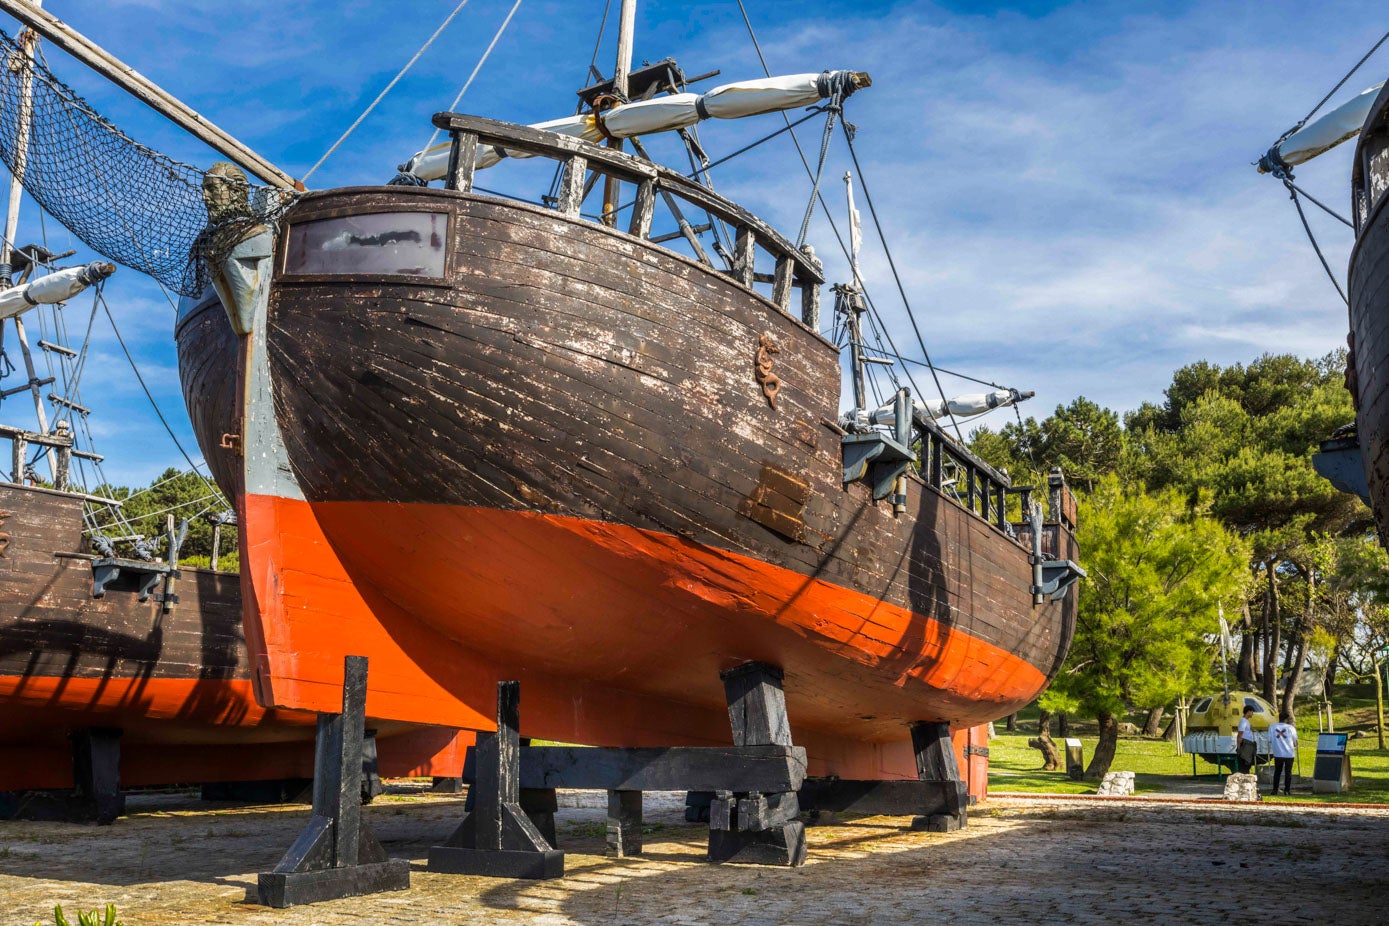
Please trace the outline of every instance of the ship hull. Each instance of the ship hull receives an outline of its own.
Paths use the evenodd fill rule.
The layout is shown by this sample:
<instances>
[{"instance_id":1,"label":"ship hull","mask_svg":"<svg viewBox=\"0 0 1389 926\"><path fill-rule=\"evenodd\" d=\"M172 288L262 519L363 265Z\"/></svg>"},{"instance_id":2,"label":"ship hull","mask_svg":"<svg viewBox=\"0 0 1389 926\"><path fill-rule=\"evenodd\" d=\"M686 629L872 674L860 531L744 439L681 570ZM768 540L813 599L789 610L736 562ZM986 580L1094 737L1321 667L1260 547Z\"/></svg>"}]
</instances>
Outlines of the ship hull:
<instances>
[{"instance_id":1,"label":"ship hull","mask_svg":"<svg viewBox=\"0 0 1389 926\"><path fill-rule=\"evenodd\" d=\"M1074 598L1033 606L1028 552L1016 539L918 480L910 480L904 516L842 481L837 351L814 332L722 274L631 236L533 208L467 194L393 188L312 194L294 209L290 225L370 212L428 211L448 218L446 275L432 282L277 273L262 331L233 346L215 299L186 314L178 330L186 399L203 400L190 386L243 370L244 562L249 562L248 618L263 634L257 684L266 704L315 708L333 693L320 679L353 646L374 658L368 713L487 729L497 679L522 678L524 734L597 744L727 743L729 735L718 671L753 659L783 668L791 723L817 774L914 776L906 725L931 720L963 728L1010 713L1036 696L1059 667L1073 631ZM764 338L773 342L780 388L773 403L754 376L754 359ZM207 453L223 423L208 423L198 435ZM1057 528L1058 553L1074 558L1070 532ZM278 470L251 475L254 469L279 453ZM262 362L267 383L258 402L255 377Z\"/></svg>"},{"instance_id":2,"label":"ship hull","mask_svg":"<svg viewBox=\"0 0 1389 926\"><path fill-rule=\"evenodd\" d=\"M1383 90L1369 113L1358 144L1353 182L1357 237L1351 258L1348 277L1354 377L1352 392L1356 399L1358 436L1364 459L1366 479L1382 545L1389 546L1389 205L1385 192L1389 185L1389 93Z\"/></svg>"},{"instance_id":3,"label":"ship hull","mask_svg":"<svg viewBox=\"0 0 1389 926\"><path fill-rule=\"evenodd\" d=\"M313 777L314 715L262 707L254 697L242 627L241 598L237 576L185 567L175 589L180 602L166 614L157 600L139 601L135 591L113 586L100 600L92 597L92 570L81 554L82 498L72 494L0 482L0 510L7 542L0 563L0 671L0 792L73 787L71 734L93 728L121 731L120 783L125 787ZM418 730L399 724L381 730L378 752L383 773L457 775L462 763L456 731Z\"/></svg>"}]
</instances>

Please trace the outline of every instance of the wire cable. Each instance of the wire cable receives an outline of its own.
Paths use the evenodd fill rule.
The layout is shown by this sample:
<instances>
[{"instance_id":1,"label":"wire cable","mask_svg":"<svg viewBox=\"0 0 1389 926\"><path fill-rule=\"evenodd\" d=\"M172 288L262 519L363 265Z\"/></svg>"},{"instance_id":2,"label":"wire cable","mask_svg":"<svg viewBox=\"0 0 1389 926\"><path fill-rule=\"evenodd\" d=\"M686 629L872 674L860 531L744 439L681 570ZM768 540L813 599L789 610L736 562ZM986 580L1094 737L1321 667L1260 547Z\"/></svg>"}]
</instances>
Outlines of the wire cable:
<instances>
[{"instance_id":1,"label":"wire cable","mask_svg":"<svg viewBox=\"0 0 1389 926\"><path fill-rule=\"evenodd\" d=\"M1297 190L1285 180L1292 200L1308 238L1324 269L1341 299L1349 307L1349 301L1347 296L1329 265L1309 224L1307 218L1299 200Z\"/></svg>"},{"instance_id":2,"label":"wire cable","mask_svg":"<svg viewBox=\"0 0 1389 926\"><path fill-rule=\"evenodd\" d=\"M485 51L449 107L449 111L455 111L461 100L488 59L523 0L516 0ZM427 150L433 145L441 130L436 127L434 132L422 150Z\"/></svg>"},{"instance_id":3,"label":"wire cable","mask_svg":"<svg viewBox=\"0 0 1389 926\"><path fill-rule=\"evenodd\" d=\"M911 306L878 216L865 175L857 156L850 133L845 133L847 146L854 164L869 210L902 301L926 363L943 401L948 402L935 367L932 363L920 329ZM952 420L958 439L963 443L964 439L958 423Z\"/></svg>"},{"instance_id":4,"label":"wire cable","mask_svg":"<svg viewBox=\"0 0 1389 926\"><path fill-rule=\"evenodd\" d=\"M467 4L470 0L462 0L453 10L406 64L349 127L302 177L301 182L306 181L349 137L431 46L444 30Z\"/></svg>"},{"instance_id":5,"label":"wire cable","mask_svg":"<svg viewBox=\"0 0 1389 926\"><path fill-rule=\"evenodd\" d=\"M1277 148L1281 143L1304 126L1334 94L1338 92L1344 85L1389 38L1389 32L1386 32L1371 48L1321 100L1314 106L1310 112L1284 134L1273 147Z\"/></svg>"}]
</instances>

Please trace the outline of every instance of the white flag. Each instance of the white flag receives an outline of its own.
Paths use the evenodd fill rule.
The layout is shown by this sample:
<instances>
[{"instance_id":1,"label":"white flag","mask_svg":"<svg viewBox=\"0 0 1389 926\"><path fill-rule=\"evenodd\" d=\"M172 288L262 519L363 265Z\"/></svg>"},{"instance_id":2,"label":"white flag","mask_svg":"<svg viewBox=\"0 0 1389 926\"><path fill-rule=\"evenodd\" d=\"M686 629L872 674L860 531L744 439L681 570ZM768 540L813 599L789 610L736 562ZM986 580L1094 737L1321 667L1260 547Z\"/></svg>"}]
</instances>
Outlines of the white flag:
<instances>
[{"instance_id":1,"label":"white flag","mask_svg":"<svg viewBox=\"0 0 1389 926\"><path fill-rule=\"evenodd\" d=\"M860 282L860 276L858 262L858 257L861 246L861 218L854 202L852 179L851 173L846 171L844 178L846 190L850 230L849 228L851 259L851 268L855 284Z\"/></svg>"},{"instance_id":2,"label":"white flag","mask_svg":"<svg viewBox=\"0 0 1389 926\"><path fill-rule=\"evenodd\" d=\"M1229 626L1223 616L1223 605L1220 610L1219 622L1223 652L1228 653L1233 652L1233 648L1231 634Z\"/></svg>"}]
</instances>

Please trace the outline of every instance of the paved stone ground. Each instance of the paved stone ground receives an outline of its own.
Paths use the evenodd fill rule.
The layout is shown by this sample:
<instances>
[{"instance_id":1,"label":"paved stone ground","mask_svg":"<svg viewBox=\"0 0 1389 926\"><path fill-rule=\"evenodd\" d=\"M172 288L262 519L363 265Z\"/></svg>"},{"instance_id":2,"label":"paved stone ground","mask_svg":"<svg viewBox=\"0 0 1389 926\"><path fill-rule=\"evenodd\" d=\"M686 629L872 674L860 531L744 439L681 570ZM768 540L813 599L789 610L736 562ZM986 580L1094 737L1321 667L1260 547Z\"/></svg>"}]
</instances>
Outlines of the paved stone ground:
<instances>
[{"instance_id":1,"label":"paved stone ground","mask_svg":"<svg viewBox=\"0 0 1389 926\"><path fill-rule=\"evenodd\" d=\"M443 841L461 812L461 800L395 793L366 808L365 815L392 855L413 859L411 890L275 912L250 902L257 871L272 867L305 821L305 807L207 810L185 798L133 799L131 815L110 827L0 822L0 925L51 923L54 903L73 911L116 902L125 924L319 924L323 926L382 924L875 924L944 922L951 926L1050 923L1086 924L1294 923L1378 926L1389 921L1389 812L1274 807L1008 798L976 807L967 830L954 834L909 833L901 819L864 818L811 828L809 863L799 870L709 865L702 861L705 830L679 821L679 801L652 801L645 857L622 860L604 858L599 794L561 811L559 837L568 854L566 878L553 882L516 882L431 874L422 866L429 845ZM1280 896L1284 916L1240 908L1240 895Z\"/></svg>"}]
</instances>

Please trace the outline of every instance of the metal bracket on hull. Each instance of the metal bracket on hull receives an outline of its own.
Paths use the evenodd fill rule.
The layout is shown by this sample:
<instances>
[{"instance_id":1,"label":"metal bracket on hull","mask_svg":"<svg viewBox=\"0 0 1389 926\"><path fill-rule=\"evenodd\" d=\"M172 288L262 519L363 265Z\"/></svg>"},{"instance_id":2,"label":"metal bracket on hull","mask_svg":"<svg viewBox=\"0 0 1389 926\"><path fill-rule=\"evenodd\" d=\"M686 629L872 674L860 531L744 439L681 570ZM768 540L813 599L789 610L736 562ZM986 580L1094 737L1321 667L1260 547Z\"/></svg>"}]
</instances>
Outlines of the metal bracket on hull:
<instances>
[{"instance_id":1,"label":"metal bracket on hull","mask_svg":"<svg viewBox=\"0 0 1389 926\"><path fill-rule=\"evenodd\" d=\"M139 601L143 603L149 599L154 589L173 570L169 564L113 557L107 557L91 561L93 575L92 598L99 599L104 597L109 587L119 580L123 572L129 574L133 578Z\"/></svg>"},{"instance_id":2,"label":"metal bracket on hull","mask_svg":"<svg viewBox=\"0 0 1389 926\"><path fill-rule=\"evenodd\" d=\"M1041 582L1031 588L1034 597L1041 596L1053 601L1060 600L1065 597L1067 589L1081 578L1086 576L1086 571L1072 560L1054 560L1040 562Z\"/></svg>"},{"instance_id":3,"label":"metal bracket on hull","mask_svg":"<svg viewBox=\"0 0 1389 926\"><path fill-rule=\"evenodd\" d=\"M843 436L843 480L846 485L855 481L862 481L871 486L873 500L880 500L892 494L898 478L916 461L917 457L908 447L882 432L869 432L860 434L851 434Z\"/></svg>"},{"instance_id":4,"label":"metal bracket on hull","mask_svg":"<svg viewBox=\"0 0 1389 926\"><path fill-rule=\"evenodd\" d=\"M259 902L277 908L386 891L409 889L409 862L390 858L360 816L367 670L367 657L346 656L344 668L343 713L318 715L312 816L304 830L274 870L258 875Z\"/></svg>"}]
</instances>

